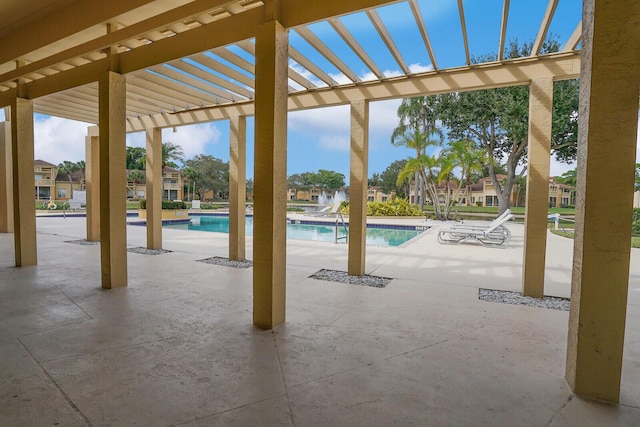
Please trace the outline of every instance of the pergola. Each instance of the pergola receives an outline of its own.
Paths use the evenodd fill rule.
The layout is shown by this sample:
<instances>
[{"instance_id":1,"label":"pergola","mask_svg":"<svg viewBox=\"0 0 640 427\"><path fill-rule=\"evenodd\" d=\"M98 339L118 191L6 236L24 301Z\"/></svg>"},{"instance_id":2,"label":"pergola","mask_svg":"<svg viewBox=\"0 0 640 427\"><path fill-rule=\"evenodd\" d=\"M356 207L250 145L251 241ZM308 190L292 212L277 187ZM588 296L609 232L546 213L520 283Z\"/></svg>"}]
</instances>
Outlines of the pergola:
<instances>
[{"instance_id":1,"label":"pergola","mask_svg":"<svg viewBox=\"0 0 640 427\"><path fill-rule=\"evenodd\" d=\"M316 0L34 0L30 1L6 0L0 4L0 107L5 107L7 122L0 124L0 164L6 165L0 174L0 232L15 232L15 264L19 267L37 264L35 213L33 209L33 112L90 122L87 138L87 239L101 241L102 288L127 286L125 133L145 130L147 137L148 248L161 248L161 129L220 120L231 121L229 257L244 259L244 229L246 116L255 116L254 325L271 329L285 320L287 111L350 104L351 114L350 232L348 270L351 275L365 274L365 246L369 105L371 101L519 85L530 86L527 201L523 281L523 294L540 297L544 294L544 281L553 81L581 77L578 195L566 379L576 393L615 402L619 400L630 252L629 245L640 75L640 8L636 1L584 0L583 17L558 53L540 54L560 0L549 0L529 57L508 59L503 56L510 13L510 0L503 1L496 61L476 64L472 57L463 0L457 1L465 62L454 67L440 67L424 17L430 13L418 0L391 1L383 0L320 1ZM407 24L417 29L426 67L411 67L378 10L398 2L403 8ZM370 24L400 71L386 72L342 18L357 13ZM310 27L317 22L325 22L367 70L366 76L352 66ZM298 49L288 40L292 34L308 48Z\"/></svg>"}]
</instances>

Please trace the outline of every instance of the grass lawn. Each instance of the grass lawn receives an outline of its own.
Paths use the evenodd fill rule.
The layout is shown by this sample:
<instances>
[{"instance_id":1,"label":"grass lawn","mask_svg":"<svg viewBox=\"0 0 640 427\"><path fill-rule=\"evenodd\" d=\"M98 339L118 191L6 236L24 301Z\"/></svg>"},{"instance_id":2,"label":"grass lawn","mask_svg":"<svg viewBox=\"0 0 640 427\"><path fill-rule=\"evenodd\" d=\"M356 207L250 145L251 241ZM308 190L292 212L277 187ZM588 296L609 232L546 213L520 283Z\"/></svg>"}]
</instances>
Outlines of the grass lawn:
<instances>
[{"instance_id":1,"label":"grass lawn","mask_svg":"<svg viewBox=\"0 0 640 427\"><path fill-rule=\"evenodd\" d=\"M458 209L458 213L488 213L495 214L497 217L498 211L498 207L496 206L491 207L483 206L460 206ZM561 215L575 215L575 208L549 208L547 213L558 213ZM511 207L511 212L514 214L525 215L525 207ZM427 212L433 212L433 206L428 205L423 208ZM455 212L455 208L451 210Z\"/></svg>"},{"instance_id":2,"label":"grass lawn","mask_svg":"<svg viewBox=\"0 0 640 427\"><path fill-rule=\"evenodd\" d=\"M566 232L558 230L551 230L552 233L561 236L573 239L574 237L574 233L572 232ZM631 247L634 248L640 248L640 237L638 237L632 236L631 241Z\"/></svg>"}]
</instances>

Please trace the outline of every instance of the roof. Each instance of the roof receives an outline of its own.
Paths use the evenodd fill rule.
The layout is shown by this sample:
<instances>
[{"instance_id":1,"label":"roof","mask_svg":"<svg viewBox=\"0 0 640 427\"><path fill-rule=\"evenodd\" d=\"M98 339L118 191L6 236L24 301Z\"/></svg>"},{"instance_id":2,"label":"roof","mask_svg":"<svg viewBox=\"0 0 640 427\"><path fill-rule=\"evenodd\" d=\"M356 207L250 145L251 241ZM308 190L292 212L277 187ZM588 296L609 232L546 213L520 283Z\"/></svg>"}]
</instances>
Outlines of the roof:
<instances>
[{"instance_id":1,"label":"roof","mask_svg":"<svg viewBox=\"0 0 640 427\"><path fill-rule=\"evenodd\" d=\"M45 161L43 160L37 159L34 161L34 165L37 166L53 167L57 167L58 166Z\"/></svg>"},{"instance_id":2,"label":"roof","mask_svg":"<svg viewBox=\"0 0 640 427\"><path fill-rule=\"evenodd\" d=\"M109 70L126 75L126 114L128 132L153 127L169 127L225 119L234 115L252 115L255 94L256 30L270 13L269 0L115 0L106 3L102 0L5 0L0 3L0 107L7 106L16 94L16 80L23 79L21 91L34 101L35 112L93 123L98 122L97 79ZM490 31L487 16L466 12L461 1L457 2L458 13L450 15L451 22L443 22L423 0L354 0L348 1L280 0L279 21L289 30L288 85L290 110L345 104L355 100L377 100L511 85L528 84L533 77L551 76L555 79L576 78L579 73L581 26L581 10L563 10L563 16L571 15L575 28L565 31L561 52L542 55L541 48L552 24L558 1L549 1L546 11L542 2L528 2L526 7L537 8L527 19L536 21L538 30L527 38L534 41L532 54L528 58L508 59L502 54L511 29L520 18L510 11L508 1L489 10L498 61L472 64L475 28ZM453 63L442 62L442 49L454 49L440 42L439 25L450 29L446 39L459 41L456 45L460 60ZM406 40L412 40L422 53L414 58L406 50ZM376 56L380 51L388 58L384 63ZM391 26L390 19L402 21L403 25ZM376 40L375 46L363 41Z\"/></svg>"}]
</instances>

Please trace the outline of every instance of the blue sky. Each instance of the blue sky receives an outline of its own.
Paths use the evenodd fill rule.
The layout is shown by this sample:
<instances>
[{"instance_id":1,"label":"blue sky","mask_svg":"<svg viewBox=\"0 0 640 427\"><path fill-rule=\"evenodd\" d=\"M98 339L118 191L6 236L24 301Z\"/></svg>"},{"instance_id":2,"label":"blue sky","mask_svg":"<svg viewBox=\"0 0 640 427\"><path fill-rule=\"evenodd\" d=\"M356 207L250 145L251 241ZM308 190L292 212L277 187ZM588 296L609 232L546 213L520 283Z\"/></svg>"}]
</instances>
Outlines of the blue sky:
<instances>
[{"instance_id":1,"label":"blue sky","mask_svg":"<svg viewBox=\"0 0 640 427\"><path fill-rule=\"evenodd\" d=\"M288 118L288 159L287 174L328 169L349 175L349 106L290 112ZM442 68L463 65L465 61L464 49L456 0L418 0L433 46L438 66ZM84 140L87 124L36 114L35 124L36 146L36 158L56 163L66 160L77 161L84 158ZM400 99L370 103L369 176L383 171L391 162L411 156L412 151L390 145L390 136L397 123L396 112ZM471 56L497 53L503 0L465 0L464 4ZM413 19L407 20L411 15L408 3L403 2L377 9L381 18L396 42L406 62L412 70L428 70L432 66ZM163 140L181 144L188 159L198 154L209 154L228 162L229 156L229 121L211 123L177 128L177 132L167 129L163 131ZM360 13L340 18L386 75L391 76L398 74L400 69L365 14ZM547 0L511 0L507 40L533 41L547 5ZM344 43L327 22L310 25L311 30L325 41L333 51L363 79L371 78L371 71ZM581 0L560 0L549 32L555 34L563 45L580 21ZM290 34L290 44L316 62L336 80L345 79L342 74L316 52L293 30ZM253 117L247 121L247 176L253 177ZM145 146L144 133L128 135L128 145ZM551 175L557 175L576 166L552 162Z\"/></svg>"}]
</instances>

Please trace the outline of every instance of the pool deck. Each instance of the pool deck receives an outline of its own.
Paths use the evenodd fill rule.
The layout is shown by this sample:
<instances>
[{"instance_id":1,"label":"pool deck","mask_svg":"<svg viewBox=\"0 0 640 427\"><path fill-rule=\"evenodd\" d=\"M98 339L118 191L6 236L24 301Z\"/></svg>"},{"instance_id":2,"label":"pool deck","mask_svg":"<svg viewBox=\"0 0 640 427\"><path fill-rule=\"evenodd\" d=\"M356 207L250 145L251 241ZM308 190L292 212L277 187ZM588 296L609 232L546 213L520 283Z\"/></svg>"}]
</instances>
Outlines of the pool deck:
<instances>
[{"instance_id":1,"label":"pool deck","mask_svg":"<svg viewBox=\"0 0 640 427\"><path fill-rule=\"evenodd\" d=\"M287 323L269 332L252 327L252 269L238 269L195 262L210 256L228 256L227 234L163 229L163 247L173 252L155 255L128 254L129 287L105 291L100 289L99 247L66 243L85 238L85 217L61 217L37 216L39 266L13 268L13 234L0 234L0 384L0 426L64 425L305 426L469 425L576 426L640 426L640 250L632 249L625 351L620 405L609 405L573 396L564 379L568 312L478 301L478 288L520 291L523 253L523 224L508 223L514 237L506 249L486 248L476 244L439 245L436 232L443 224L422 219L374 221L434 226L401 247L367 247L366 273L395 279L384 289L315 280L308 277L320 269L347 270L347 244L287 240ZM573 241L548 233L546 295L569 297ZM146 228L129 226L127 232L129 247L145 246ZM247 238L247 259L253 259L251 236Z\"/></svg>"}]
</instances>

